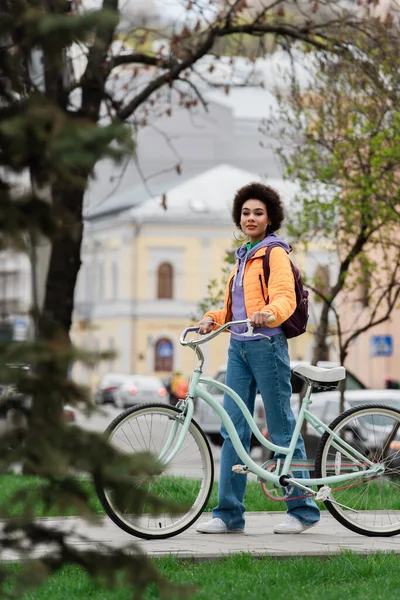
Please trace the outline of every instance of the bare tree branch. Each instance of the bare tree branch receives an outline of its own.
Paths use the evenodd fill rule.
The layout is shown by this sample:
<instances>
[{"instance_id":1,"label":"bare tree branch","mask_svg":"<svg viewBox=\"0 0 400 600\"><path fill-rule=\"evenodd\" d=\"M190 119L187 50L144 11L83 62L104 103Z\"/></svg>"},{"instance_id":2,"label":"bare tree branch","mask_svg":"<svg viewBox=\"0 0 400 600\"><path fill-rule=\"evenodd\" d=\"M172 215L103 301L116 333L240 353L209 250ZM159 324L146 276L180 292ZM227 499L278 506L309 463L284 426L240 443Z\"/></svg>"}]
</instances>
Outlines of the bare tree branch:
<instances>
[{"instance_id":1,"label":"bare tree branch","mask_svg":"<svg viewBox=\"0 0 400 600\"><path fill-rule=\"evenodd\" d=\"M182 61L171 59L174 64L168 71L158 76L118 112L117 119L125 120L158 89L166 84L171 85L173 81L179 78L182 72L191 67L211 51L216 40L236 34L246 34L256 36L274 35L296 41L306 42L318 49L327 50L330 44L332 51L335 47L338 51L341 47L338 41L329 37L324 31L325 27L338 27L342 23L337 19L323 25L313 23L303 26L299 26L287 24L259 23L256 18L252 23L226 26L221 28L214 24L205 35L203 41L192 51L187 50L183 51L186 55ZM153 64L152 59L145 55L146 64ZM138 63L138 55L129 55ZM128 54L123 64L129 64ZM155 64L158 58L154 57Z\"/></svg>"},{"instance_id":2,"label":"bare tree branch","mask_svg":"<svg viewBox=\"0 0 400 600\"><path fill-rule=\"evenodd\" d=\"M190 86L194 91L197 97L201 103L205 111L208 112L208 104L206 100L205 100L197 86L191 81L189 79L181 78L178 77L176 81L179 81L184 83Z\"/></svg>"},{"instance_id":3,"label":"bare tree branch","mask_svg":"<svg viewBox=\"0 0 400 600\"><path fill-rule=\"evenodd\" d=\"M118 120L125 120L133 114L135 110L153 94L157 90L166 84L172 85L173 81L179 78L180 74L210 51L213 45L215 37L214 31L211 31L202 44L201 44L196 53L192 54L167 72L157 77L124 107L118 112L117 116Z\"/></svg>"},{"instance_id":4,"label":"bare tree branch","mask_svg":"<svg viewBox=\"0 0 400 600\"><path fill-rule=\"evenodd\" d=\"M176 67L180 64L176 59L170 58L167 59L160 56L151 55L143 53L137 52L136 53L126 54L121 54L110 59L107 63L108 70L111 71L118 66L132 64L140 64L146 66L153 66L162 69L171 69Z\"/></svg>"}]
</instances>

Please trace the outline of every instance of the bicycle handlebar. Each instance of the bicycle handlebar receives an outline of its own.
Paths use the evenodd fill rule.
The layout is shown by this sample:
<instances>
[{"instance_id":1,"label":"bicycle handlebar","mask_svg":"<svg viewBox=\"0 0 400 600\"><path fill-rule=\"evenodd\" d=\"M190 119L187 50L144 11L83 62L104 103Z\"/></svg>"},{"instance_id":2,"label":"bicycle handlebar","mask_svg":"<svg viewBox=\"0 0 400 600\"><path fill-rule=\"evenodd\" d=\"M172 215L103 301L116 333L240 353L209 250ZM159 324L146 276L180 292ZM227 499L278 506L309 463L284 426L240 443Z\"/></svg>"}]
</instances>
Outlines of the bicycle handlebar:
<instances>
[{"instance_id":1,"label":"bicycle handlebar","mask_svg":"<svg viewBox=\"0 0 400 600\"><path fill-rule=\"evenodd\" d=\"M197 346L206 342L212 339L218 335L223 331L232 326L241 325L247 325L247 330L239 335L246 337L251 337L258 334L254 334L254 326L251 325L251 320L248 318L244 320L241 320L228 322L208 334L205 334L202 338L195 340L185 341L187 334L191 332L197 332L200 330L200 326L194 326L186 328L182 333L180 337L180 341L181 345L186 346L188 345L193 346ZM271 315L268 320L269 323L275 321L275 317Z\"/></svg>"}]
</instances>

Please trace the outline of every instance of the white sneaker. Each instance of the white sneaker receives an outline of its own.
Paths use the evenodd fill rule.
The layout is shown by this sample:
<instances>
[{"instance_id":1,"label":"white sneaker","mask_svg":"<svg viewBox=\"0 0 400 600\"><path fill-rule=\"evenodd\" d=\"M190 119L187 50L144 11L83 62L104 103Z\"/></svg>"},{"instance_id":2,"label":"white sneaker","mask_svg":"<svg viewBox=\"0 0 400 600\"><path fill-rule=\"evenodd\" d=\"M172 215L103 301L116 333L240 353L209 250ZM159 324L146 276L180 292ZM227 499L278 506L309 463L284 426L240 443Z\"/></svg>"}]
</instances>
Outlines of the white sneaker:
<instances>
[{"instance_id":1,"label":"white sneaker","mask_svg":"<svg viewBox=\"0 0 400 600\"><path fill-rule=\"evenodd\" d=\"M273 528L273 532L277 534L297 534L301 533L310 528L316 525L316 523L310 525L306 525L302 524L299 520L291 515L286 515L286 517L281 523L277 525Z\"/></svg>"},{"instance_id":2,"label":"white sneaker","mask_svg":"<svg viewBox=\"0 0 400 600\"><path fill-rule=\"evenodd\" d=\"M229 529L223 520L219 518L213 518L207 522L200 524L196 527L196 531L200 533L213 534L236 533L243 533L244 531L243 529L239 530L233 530Z\"/></svg>"}]
</instances>

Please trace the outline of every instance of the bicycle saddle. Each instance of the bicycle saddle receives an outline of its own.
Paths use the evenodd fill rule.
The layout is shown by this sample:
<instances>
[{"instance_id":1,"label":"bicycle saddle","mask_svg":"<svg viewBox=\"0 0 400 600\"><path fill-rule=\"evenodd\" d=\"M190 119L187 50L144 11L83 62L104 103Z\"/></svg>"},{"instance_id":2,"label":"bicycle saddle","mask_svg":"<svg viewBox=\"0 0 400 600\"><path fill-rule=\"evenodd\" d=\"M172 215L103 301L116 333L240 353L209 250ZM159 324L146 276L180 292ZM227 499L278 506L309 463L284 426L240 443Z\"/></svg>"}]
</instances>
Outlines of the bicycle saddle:
<instances>
[{"instance_id":1,"label":"bicycle saddle","mask_svg":"<svg viewBox=\"0 0 400 600\"><path fill-rule=\"evenodd\" d=\"M293 368L292 372L308 383L312 384L316 384L319 386L336 387L340 381L345 379L346 375L346 371L344 367L340 366L332 368L325 368L308 365L299 365Z\"/></svg>"}]
</instances>

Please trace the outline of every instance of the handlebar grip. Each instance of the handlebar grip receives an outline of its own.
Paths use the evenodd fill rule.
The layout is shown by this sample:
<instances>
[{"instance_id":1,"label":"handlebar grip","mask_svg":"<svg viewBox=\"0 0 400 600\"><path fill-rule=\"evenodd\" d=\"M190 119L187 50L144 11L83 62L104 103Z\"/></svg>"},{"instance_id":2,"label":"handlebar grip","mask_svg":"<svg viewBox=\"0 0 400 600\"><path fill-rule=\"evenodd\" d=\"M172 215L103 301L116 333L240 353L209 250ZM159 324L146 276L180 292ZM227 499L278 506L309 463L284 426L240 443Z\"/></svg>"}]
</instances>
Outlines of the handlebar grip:
<instances>
[{"instance_id":1,"label":"handlebar grip","mask_svg":"<svg viewBox=\"0 0 400 600\"><path fill-rule=\"evenodd\" d=\"M186 345L187 345L187 341L186 344L185 344L185 340L186 336L189 332L198 332L200 328L198 327L200 326L193 326L185 329L182 333L180 338L180 342L182 345Z\"/></svg>"}]
</instances>

